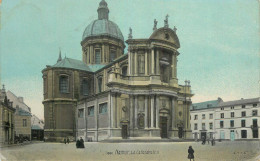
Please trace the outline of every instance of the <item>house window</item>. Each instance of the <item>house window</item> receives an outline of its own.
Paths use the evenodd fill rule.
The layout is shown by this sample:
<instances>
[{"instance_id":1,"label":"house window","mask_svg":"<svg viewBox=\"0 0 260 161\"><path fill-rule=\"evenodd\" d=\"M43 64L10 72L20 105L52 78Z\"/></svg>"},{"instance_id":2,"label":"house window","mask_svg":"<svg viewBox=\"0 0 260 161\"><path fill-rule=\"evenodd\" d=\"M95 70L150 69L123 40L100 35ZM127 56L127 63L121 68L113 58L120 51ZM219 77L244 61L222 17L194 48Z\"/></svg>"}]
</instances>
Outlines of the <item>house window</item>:
<instances>
[{"instance_id":1,"label":"house window","mask_svg":"<svg viewBox=\"0 0 260 161\"><path fill-rule=\"evenodd\" d=\"M138 54L138 73L140 74L144 74L145 69L145 65L144 54Z\"/></svg>"},{"instance_id":2,"label":"house window","mask_svg":"<svg viewBox=\"0 0 260 161\"><path fill-rule=\"evenodd\" d=\"M98 78L98 91L99 93L102 92L102 78Z\"/></svg>"},{"instance_id":3,"label":"house window","mask_svg":"<svg viewBox=\"0 0 260 161\"><path fill-rule=\"evenodd\" d=\"M258 138L258 128L257 119L253 119L253 126L252 130L253 134L253 138Z\"/></svg>"},{"instance_id":4,"label":"house window","mask_svg":"<svg viewBox=\"0 0 260 161\"><path fill-rule=\"evenodd\" d=\"M95 64L100 64L101 62L101 53L100 49L96 49L95 52Z\"/></svg>"},{"instance_id":5,"label":"house window","mask_svg":"<svg viewBox=\"0 0 260 161\"><path fill-rule=\"evenodd\" d=\"M241 117L245 117L246 115L246 111L242 111L241 113Z\"/></svg>"},{"instance_id":6,"label":"house window","mask_svg":"<svg viewBox=\"0 0 260 161\"><path fill-rule=\"evenodd\" d=\"M25 119L23 119L23 127L27 127L27 120Z\"/></svg>"},{"instance_id":7,"label":"house window","mask_svg":"<svg viewBox=\"0 0 260 161\"><path fill-rule=\"evenodd\" d=\"M253 107L256 107L257 105L258 104L253 104Z\"/></svg>"},{"instance_id":8,"label":"house window","mask_svg":"<svg viewBox=\"0 0 260 161\"><path fill-rule=\"evenodd\" d=\"M247 105L242 105L242 108L245 108L246 106Z\"/></svg>"},{"instance_id":9,"label":"house window","mask_svg":"<svg viewBox=\"0 0 260 161\"><path fill-rule=\"evenodd\" d=\"M234 120L230 120L230 127L234 127Z\"/></svg>"},{"instance_id":10,"label":"house window","mask_svg":"<svg viewBox=\"0 0 260 161\"><path fill-rule=\"evenodd\" d=\"M102 103L104 104L100 104L99 107L99 113L101 114L103 114L107 113L107 103Z\"/></svg>"},{"instance_id":11,"label":"house window","mask_svg":"<svg viewBox=\"0 0 260 161\"><path fill-rule=\"evenodd\" d=\"M241 120L241 127L246 127L246 120Z\"/></svg>"},{"instance_id":12,"label":"house window","mask_svg":"<svg viewBox=\"0 0 260 161\"><path fill-rule=\"evenodd\" d=\"M127 68L128 70L127 66L124 66L122 69L122 76L127 76Z\"/></svg>"},{"instance_id":13,"label":"house window","mask_svg":"<svg viewBox=\"0 0 260 161\"><path fill-rule=\"evenodd\" d=\"M78 112L78 118L83 118L84 114L84 109L79 109Z\"/></svg>"},{"instance_id":14,"label":"house window","mask_svg":"<svg viewBox=\"0 0 260 161\"><path fill-rule=\"evenodd\" d=\"M81 94L86 96L87 94L88 96L89 88L88 83L86 79L83 79L81 85Z\"/></svg>"},{"instance_id":15,"label":"house window","mask_svg":"<svg viewBox=\"0 0 260 161\"><path fill-rule=\"evenodd\" d=\"M202 119L205 119L205 114L202 114Z\"/></svg>"},{"instance_id":16,"label":"house window","mask_svg":"<svg viewBox=\"0 0 260 161\"><path fill-rule=\"evenodd\" d=\"M111 62L116 59L116 51L114 50L110 50L109 61L110 62Z\"/></svg>"},{"instance_id":17,"label":"house window","mask_svg":"<svg viewBox=\"0 0 260 161\"><path fill-rule=\"evenodd\" d=\"M202 123L202 130L205 130L205 123Z\"/></svg>"},{"instance_id":18,"label":"house window","mask_svg":"<svg viewBox=\"0 0 260 161\"><path fill-rule=\"evenodd\" d=\"M222 110L224 110L223 106L221 109Z\"/></svg>"},{"instance_id":19,"label":"house window","mask_svg":"<svg viewBox=\"0 0 260 161\"><path fill-rule=\"evenodd\" d=\"M241 138L247 138L247 130L241 130Z\"/></svg>"},{"instance_id":20,"label":"house window","mask_svg":"<svg viewBox=\"0 0 260 161\"><path fill-rule=\"evenodd\" d=\"M209 123L209 128L212 129L213 129L213 123Z\"/></svg>"},{"instance_id":21,"label":"house window","mask_svg":"<svg viewBox=\"0 0 260 161\"><path fill-rule=\"evenodd\" d=\"M194 130L197 130L198 128L197 124L195 122L194 126Z\"/></svg>"},{"instance_id":22,"label":"house window","mask_svg":"<svg viewBox=\"0 0 260 161\"><path fill-rule=\"evenodd\" d=\"M234 112L231 112L231 118L235 117L234 116Z\"/></svg>"},{"instance_id":23,"label":"house window","mask_svg":"<svg viewBox=\"0 0 260 161\"><path fill-rule=\"evenodd\" d=\"M197 120L198 119L198 115L194 115L194 120Z\"/></svg>"},{"instance_id":24,"label":"house window","mask_svg":"<svg viewBox=\"0 0 260 161\"><path fill-rule=\"evenodd\" d=\"M88 116L94 116L94 106L90 106L92 107L88 107Z\"/></svg>"},{"instance_id":25,"label":"house window","mask_svg":"<svg viewBox=\"0 0 260 161\"><path fill-rule=\"evenodd\" d=\"M213 119L213 114L211 114L209 115L210 119Z\"/></svg>"},{"instance_id":26,"label":"house window","mask_svg":"<svg viewBox=\"0 0 260 161\"><path fill-rule=\"evenodd\" d=\"M224 122L222 121L220 121L220 128L223 128L224 126Z\"/></svg>"},{"instance_id":27,"label":"house window","mask_svg":"<svg viewBox=\"0 0 260 161\"><path fill-rule=\"evenodd\" d=\"M231 106L231 109L234 109L234 106Z\"/></svg>"},{"instance_id":28,"label":"house window","mask_svg":"<svg viewBox=\"0 0 260 161\"><path fill-rule=\"evenodd\" d=\"M221 118L224 118L224 113L221 113Z\"/></svg>"},{"instance_id":29,"label":"house window","mask_svg":"<svg viewBox=\"0 0 260 161\"><path fill-rule=\"evenodd\" d=\"M257 116L258 115L258 111L257 110L253 110L252 112L252 116Z\"/></svg>"},{"instance_id":30,"label":"house window","mask_svg":"<svg viewBox=\"0 0 260 161\"><path fill-rule=\"evenodd\" d=\"M69 91L69 81L68 76L62 75L61 74L59 81L59 85L60 93L68 93Z\"/></svg>"},{"instance_id":31,"label":"house window","mask_svg":"<svg viewBox=\"0 0 260 161\"><path fill-rule=\"evenodd\" d=\"M258 119L253 119L253 127L258 127L257 120Z\"/></svg>"}]
</instances>

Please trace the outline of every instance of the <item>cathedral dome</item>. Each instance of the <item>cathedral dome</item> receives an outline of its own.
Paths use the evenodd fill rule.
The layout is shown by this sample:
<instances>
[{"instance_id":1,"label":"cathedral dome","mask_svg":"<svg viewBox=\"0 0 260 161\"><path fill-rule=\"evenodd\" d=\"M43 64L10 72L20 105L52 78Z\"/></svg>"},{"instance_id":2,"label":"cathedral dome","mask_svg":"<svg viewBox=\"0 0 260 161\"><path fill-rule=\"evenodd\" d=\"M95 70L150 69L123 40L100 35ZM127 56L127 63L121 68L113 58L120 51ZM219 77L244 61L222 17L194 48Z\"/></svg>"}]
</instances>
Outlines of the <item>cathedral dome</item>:
<instances>
[{"instance_id":1,"label":"cathedral dome","mask_svg":"<svg viewBox=\"0 0 260 161\"><path fill-rule=\"evenodd\" d=\"M124 38L121 31L117 25L113 22L107 19L97 19L99 20L95 20L88 25L85 30L83 34L82 39L83 40L88 37L97 36L110 36L121 40L124 41Z\"/></svg>"},{"instance_id":2,"label":"cathedral dome","mask_svg":"<svg viewBox=\"0 0 260 161\"><path fill-rule=\"evenodd\" d=\"M99 6L97 10L98 14L98 19L90 23L86 28L83 34L82 39L83 40L87 38L87 37L100 36L110 36L118 39L124 41L124 38L121 31L117 25L113 22L109 20L109 10L105 1L106 0L102 0L99 4Z\"/></svg>"}]
</instances>

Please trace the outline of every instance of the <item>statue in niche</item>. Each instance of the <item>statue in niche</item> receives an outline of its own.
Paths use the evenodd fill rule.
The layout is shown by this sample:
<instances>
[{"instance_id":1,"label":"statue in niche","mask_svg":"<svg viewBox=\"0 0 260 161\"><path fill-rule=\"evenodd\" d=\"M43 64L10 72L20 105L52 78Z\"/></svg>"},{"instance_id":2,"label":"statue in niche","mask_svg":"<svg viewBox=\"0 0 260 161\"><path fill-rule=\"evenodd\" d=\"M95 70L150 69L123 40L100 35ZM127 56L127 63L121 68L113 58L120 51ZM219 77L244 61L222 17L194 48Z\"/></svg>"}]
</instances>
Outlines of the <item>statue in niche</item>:
<instances>
[{"instance_id":1,"label":"statue in niche","mask_svg":"<svg viewBox=\"0 0 260 161\"><path fill-rule=\"evenodd\" d=\"M138 127L140 128L144 128L144 114L143 113L139 113L138 116Z\"/></svg>"}]
</instances>

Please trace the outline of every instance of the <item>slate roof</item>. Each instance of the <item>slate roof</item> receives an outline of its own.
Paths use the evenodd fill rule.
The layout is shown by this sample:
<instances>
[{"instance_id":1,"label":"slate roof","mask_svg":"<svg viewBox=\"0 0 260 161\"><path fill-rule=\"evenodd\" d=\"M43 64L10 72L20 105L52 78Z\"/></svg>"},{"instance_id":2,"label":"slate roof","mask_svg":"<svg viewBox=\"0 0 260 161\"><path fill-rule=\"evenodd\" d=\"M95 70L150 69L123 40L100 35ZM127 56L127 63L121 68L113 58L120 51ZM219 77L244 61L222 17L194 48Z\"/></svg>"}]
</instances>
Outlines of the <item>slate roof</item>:
<instances>
[{"instance_id":1,"label":"slate roof","mask_svg":"<svg viewBox=\"0 0 260 161\"><path fill-rule=\"evenodd\" d=\"M34 130L43 130L43 128L38 125L32 125L31 129Z\"/></svg>"},{"instance_id":2,"label":"slate roof","mask_svg":"<svg viewBox=\"0 0 260 161\"><path fill-rule=\"evenodd\" d=\"M17 110L16 108L16 113L20 116L31 116L31 113L27 111L26 111L23 109L22 108L18 108Z\"/></svg>"},{"instance_id":3,"label":"slate roof","mask_svg":"<svg viewBox=\"0 0 260 161\"><path fill-rule=\"evenodd\" d=\"M62 60L58 62L54 65L51 67L62 68L76 69L80 70L92 72L91 68L90 68L82 61L74 59L69 58L66 58L62 59Z\"/></svg>"},{"instance_id":4,"label":"slate roof","mask_svg":"<svg viewBox=\"0 0 260 161\"><path fill-rule=\"evenodd\" d=\"M13 102L13 108L16 108L17 106L22 109L30 113L31 110L30 107L27 106L24 102L20 102L17 96L10 91L7 91L6 94L9 100Z\"/></svg>"},{"instance_id":5,"label":"slate roof","mask_svg":"<svg viewBox=\"0 0 260 161\"><path fill-rule=\"evenodd\" d=\"M221 102L218 107L232 106L239 105L247 104L258 103L260 102L260 97L256 98L246 99L243 99L237 100L225 102Z\"/></svg>"},{"instance_id":6,"label":"slate roof","mask_svg":"<svg viewBox=\"0 0 260 161\"><path fill-rule=\"evenodd\" d=\"M218 106L219 101L217 100L212 100L210 101L209 101L197 103L192 104L192 107L191 105L190 110L197 110L208 109L213 108Z\"/></svg>"},{"instance_id":7,"label":"slate roof","mask_svg":"<svg viewBox=\"0 0 260 161\"><path fill-rule=\"evenodd\" d=\"M86 28L83 34L82 39L83 41L86 37L97 36L103 35L106 36L110 36L121 40L124 41L124 38L122 33L118 26L113 22L109 20L105 19L99 19L91 22Z\"/></svg>"}]
</instances>

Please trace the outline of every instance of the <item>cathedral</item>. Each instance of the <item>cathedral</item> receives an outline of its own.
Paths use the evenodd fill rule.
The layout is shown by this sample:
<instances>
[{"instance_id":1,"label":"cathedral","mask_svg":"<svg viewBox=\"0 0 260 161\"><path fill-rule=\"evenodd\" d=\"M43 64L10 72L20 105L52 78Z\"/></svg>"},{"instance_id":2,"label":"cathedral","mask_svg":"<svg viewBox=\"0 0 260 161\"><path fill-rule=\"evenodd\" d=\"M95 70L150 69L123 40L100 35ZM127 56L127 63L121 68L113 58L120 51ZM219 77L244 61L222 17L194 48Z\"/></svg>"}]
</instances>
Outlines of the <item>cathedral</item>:
<instances>
[{"instance_id":1,"label":"cathedral","mask_svg":"<svg viewBox=\"0 0 260 161\"><path fill-rule=\"evenodd\" d=\"M155 19L150 38L133 39L131 27L126 42L119 28L113 21L109 20L109 10L106 1L102 0L97 10L98 14L98 18L90 23L84 30L81 43L82 51L82 61L69 58L61 58L61 53L55 65L48 65L42 70L43 84L43 93L44 117L45 121L44 136L47 141L60 141L67 137L74 139L81 137L87 141L99 141L113 139L127 139L142 138L159 139L163 138L174 139L182 138L187 139L191 138L190 119L190 110L192 93L189 81L185 81L185 85L179 85L177 75L177 58L179 54L180 43L176 33L176 28L171 29L168 24L168 16L166 16L163 27L157 28L157 22ZM125 53L125 42L129 46Z\"/></svg>"}]
</instances>

